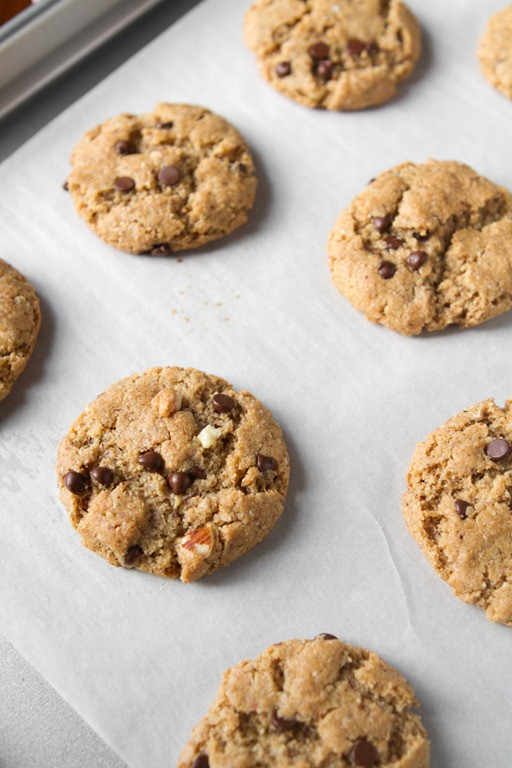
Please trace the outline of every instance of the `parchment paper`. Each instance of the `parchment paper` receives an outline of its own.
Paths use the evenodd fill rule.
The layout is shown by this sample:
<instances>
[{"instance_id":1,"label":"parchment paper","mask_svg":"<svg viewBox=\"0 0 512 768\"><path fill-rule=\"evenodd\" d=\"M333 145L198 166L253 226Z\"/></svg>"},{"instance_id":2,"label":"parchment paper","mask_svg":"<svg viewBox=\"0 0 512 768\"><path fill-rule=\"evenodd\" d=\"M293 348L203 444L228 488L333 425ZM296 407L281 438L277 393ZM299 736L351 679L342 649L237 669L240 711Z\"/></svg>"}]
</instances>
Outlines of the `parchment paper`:
<instances>
[{"instance_id":1,"label":"parchment paper","mask_svg":"<svg viewBox=\"0 0 512 768\"><path fill-rule=\"evenodd\" d=\"M327 631L376 651L407 675L418 695L433 747L432 768L510 768L512 751L511 706L512 630L488 622L482 612L457 600L432 570L404 527L400 507L405 475L414 445L459 410L491 395L500 403L511 396L511 313L474 329L409 339L369 323L342 298L331 284L325 251L326 238L340 210L379 172L404 160L460 159L500 184L511 186L511 104L484 81L475 58L476 42L487 18L503 1L410 0L425 30L424 55L415 75L390 105L349 115L304 109L277 94L261 79L240 35L245 1L207 0L40 132L0 167L1 255L29 276L42 300L43 324L34 359L0 410L1 497L0 580L1 631L133 768L162 768L175 765L183 744L213 697L224 669L280 640ZM116 379L159 363L196 366L251 390L269 406L282 425L291 454L292 480L285 512L269 539L232 566L198 583L186 585L112 567L82 547L57 499L54 472L56 445L86 404ZM137 257L114 251L94 236L76 215L61 185L68 172L68 154L81 133L112 114L150 110L159 99L203 104L223 114L242 131L257 157L260 182L257 206L247 227L217 244L180 259Z\"/></svg>"}]
</instances>

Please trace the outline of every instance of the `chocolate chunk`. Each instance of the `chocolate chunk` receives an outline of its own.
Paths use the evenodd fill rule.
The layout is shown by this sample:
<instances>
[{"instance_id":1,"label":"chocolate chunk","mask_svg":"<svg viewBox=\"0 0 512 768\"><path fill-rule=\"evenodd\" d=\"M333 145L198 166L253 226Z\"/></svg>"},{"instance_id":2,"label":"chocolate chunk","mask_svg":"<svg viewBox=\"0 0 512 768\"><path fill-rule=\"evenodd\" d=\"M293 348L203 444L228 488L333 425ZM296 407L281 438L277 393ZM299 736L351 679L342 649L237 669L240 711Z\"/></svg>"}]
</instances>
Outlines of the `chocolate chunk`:
<instances>
[{"instance_id":1,"label":"chocolate chunk","mask_svg":"<svg viewBox=\"0 0 512 768\"><path fill-rule=\"evenodd\" d=\"M176 166L172 165L166 165L161 168L158 174L159 183L163 186L173 186L179 182L181 174L179 170Z\"/></svg>"},{"instance_id":2,"label":"chocolate chunk","mask_svg":"<svg viewBox=\"0 0 512 768\"><path fill-rule=\"evenodd\" d=\"M279 78L283 78L290 75L292 70L290 62L286 61L278 63L275 67L275 73Z\"/></svg>"},{"instance_id":3,"label":"chocolate chunk","mask_svg":"<svg viewBox=\"0 0 512 768\"><path fill-rule=\"evenodd\" d=\"M171 129L175 123L171 122L173 121L165 122L158 121L155 126L156 128L161 129Z\"/></svg>"},{"instance_id":4,"label":"chocolate chunk","mask_svg":"<svg viewBox=\"0 0 512 768\"><path fill-rule=\"evenodd\" d=\"M271 715L271 724L274 729L280 732L295 730L299 725L300 727L300 722L294 719L288 719L279 717L276 710L274 710Z\"/></svg>"},{"instance_id":5,"label":"chocolate chunk","mask_svg":"<svg viewBox=\"0 0 512 768\"><path fill-rule=\"evenodd\" d=\"M325 60L329 58L329 47L325 42L319 41L309 47L308 52L313 59L317 61Z\"/></svg>"},{"instance_id":6,"label":"chocolate chunk","mask_svg":"<svg viewBox=\"0 0 512 768\"><path fill-rule=\"evenodd\" d=\"M353 57L357 57L361 55L367 48L367 44L363 41L356 38L352 38L347 41L346 47L349 54Z\"/></svg>"},{"instance_id":7,"label":"chocolate chunk","mask_svg":"<svg viewBox=\"0 0 512 768\"><path fill-rule=\"evenodd\" d=\"M333 70L333 63L329 60L323 60L317 63L316 72L317 76L324 80L326 82L330 80L332 76Z\"/></svg>"},{"instance_id":8,"label":"chocolate chunk","mask_svg":"<svg viewBox=\"0 0 512 768\"><path fill-rule=\"evenodd\" d=\"M467 516L466 511L470 504L463 500L459 499L454 502L455 511L463 521Z\"/></svg>"},{"instance_id":9,"label":"chocolate chunk","mask_svg":"<svg viewBox=\"0 0 512 768\"><path fill-rule=\"evenodd\" d=\"M488 456L492 459L496 461L502 460L508 456L510 452L510 445L505 439L501 438L497 438L492 440L486 447L485 451Z\"/></svg>"},{"instance_id":10,"label":"chocolate chunk","mask_svg":"<svg viewBox=\"0 0 512 768\"><path fill-rule=\"evenodd\" d=\"M388 250L396 250L402 246L404 242L401 238L398 238L394 236L388 236L384 238L384 241Z\"/></svg>"},{"instance_id":11,"label":"chocolate chunk","mask_svg":"<svg viewBox=\"0 0 512 768\"><path fill-rule=\"evenodd\" d=\"M67 179L63 184L62 187L64 191L69 191L69 184Z\"/></svg>"},{"instance_id":12,"label":"chocolate chunk","mask_svg":"<svg viewBox=\"0 0 512 768\"><path fill-rule=\"evenodd\" d=\"M247 168L246 164L242 163L238 163L237 168L240 173L244 174L247 172Z\"/></svg>"},{"instance_id":13,"label":"chocolate chunk","mask_svg":"<svg viewBox=\"0 0 512 768\"><path fill-rule=\"evenodd\" d=\"M396 265L388 261L382 261L378 267L378 271L382 278L387 280L391 278L395 275L396 271Z\"/></svg>"},{"instance_id":14,"label":"chocolate chunk","mask_svg":"<svg viewBox=\"0 0 512 768\"><path fill-rule=\"evenodd\" d=\"M141 547L137 545L132 545L126 552L124 556L124 567L129 568L134 567L142 555L143 551Z\"/></svg>"},{"instance_id":15,"label":"chocolate chunk","mask_svg":"<svg viewBox=\"0 0 512 768\"><path fill-rule=\"evenodd\" d=\"M136 153L137 151L136 147L130 142L125 140L120 140L114 143L114 148L115 152L120 155L127 155Z\"/></svg>"},{"instance_id":16,"label":"chocolate chunk","mask_svg":"<svg viewBox=\"0 0 512 768\"><path fill-rule=\"evenodd\" d=\"M140 465L147 471L161 474L164 470L165 467L163 457L156 451L149 450L140 455L137 460Z\"/></svg>"},{"instance_id":17,"label":"chocolate chunk","mask_svg":"<svg viewBox=\"0 0 512 768\"><path fill-rule=\"evenodd\" d=\"M206 475L205 471L201 468L197 466L195 466L188 470L188 473L192 481L199 479L203 479L207 476Z\"/></svg>"},{"instance_id":18,"label":"chocolate chunk","mask_svg":"<svg viewBox=\"0 0 512 768\"><path fill-rule=\"evenodd\" d=\"M277 470L277 463L275 459L271 457L260 454L258 454L256 458L257 462L257 466L260 472L264 472L268 470Z\"/></svg>"},{"instance_id":19,"label":"chocolate chunk","mask_svg":"<svg viewBox=\"0 0 512 768\"><path fill-rule=\"evenodd\" d=\"M155 245L151 251L151 255L155 256L162 255L170 255L172 252L171 248L169 244L163 243L165 244Z\"/></svg>"},{"instance_id":20,"label":"chocolate chunk","mask_svg":"<svg viewBox=\"0 0 512 768\"><path fill-rule=\"evenodd\" d=\"M226 413L231 411L236 405L236 401L231 397L227 395L220 393L216 393L212 399L212 405L215 411L219 413Z\"/></svg>"},{"instance_id":21,"label":"chocolate chunk","mask_svg":"<svg viewBox=\"0 0 512 768\"><path fill-rule=\"evenodd\" d=\"M197 756L193 762L191 766L191 768L209 768L209 761L207 756L203 753Z\"/></svg>"},{"instance_id":22,"label":"chocolate chunk","mask_svg":"<svg viewBox=\"0 0 512 768\"><path fill-rule=\"evenodd\" d=\"M375 217L372 219L372 223L375 229L381 234L385 232L389 227L392 221L392 216L389 214L386 215L381 217L382 216Z\"/></svg>"},{"instance_id":23,"label":"chocolate chunk","mask_svg":"<svg viewBox=\"0 0 512 768\"><path fill-rule=\"evenodd\" d=\"M117 190L122 192L126 192L130 191L134 189L136 185L134 179L130 177L117 177L114 181L114 186Z\"/></svg>"},{"instance_id":24,"label":"chocolate chunk","mask_svg":"<svg viewBox=\"0 0 512 768\"><path fill-rule=\"evenodd\" d=\"M64 483L67 489L72 493L76 495L80 495L86 490L87 486L87 479L85 475L81 473L77 472L73 470L69 470L64 477Z\"/></svg>"},{"instance_id":25,"label":"chocolate chunk","mask_svg":"<svg viewBox=\"0 0 512 768\"><path fill-rule=\"evenodd\" d=\"M370 742L365 739L359 739L353 746L350 752L350 757L353 765L362 768L373 768L379 759L379 754L374 746Z\"/></svg>"},{"instance_id":26,"label":"chocolate chunk","mask_svg":"<svg viewBox=\"0 0 512 768\"><path fill-rule=\"evenodd\" d=\"M424 264L428 257L427 253L423 251L418 251L410 254L407 258L407 262L412 271L417 271Z\"/></svg>"},{"instance_id":27,"label":"chocolate chunk","mask_svg":"<svg viewBox=\"0 0 512 768\"><path fill-rule=\"evenodd\" d=\"M322 633L317 636L317 639L331 640L335 640L339 639L334 635L329 633Z\"/></svg>"},{"instance_id":28,"label":"chocolate chunk","mask_svg":"<svg viewBox=\"0 0 512 768\"><path fill-rule=\"evenodd\" d=\"M185 472L178 471L170 474L167 478L167 482L173 493L180 495L184 494L191 485L193 481L189 473Z\"/></svg>"},{"instance_id":29,"label":"chocolate chunk","mask_svg":"<svg viewBox=\"0 0 512 768\"><path fill-rule=\"evenodd\" d=\"M114 479L114 474L110 468L102 466L96 466L91 470L90 474L98 483L106 487L110 486Z\"/></svg>"},{"instance_id":30,"label":"chocolate chunk","mask_svg":"<svg viewBox=\"0 0 512 768\"><path fill-rule=\"evenodd\" d=\"M413 232L413 237L418 240L422 242L426 241L430 238L430 234L427 230L425 233L421 233L417 231Z\"/></svg>"}]
</instances>

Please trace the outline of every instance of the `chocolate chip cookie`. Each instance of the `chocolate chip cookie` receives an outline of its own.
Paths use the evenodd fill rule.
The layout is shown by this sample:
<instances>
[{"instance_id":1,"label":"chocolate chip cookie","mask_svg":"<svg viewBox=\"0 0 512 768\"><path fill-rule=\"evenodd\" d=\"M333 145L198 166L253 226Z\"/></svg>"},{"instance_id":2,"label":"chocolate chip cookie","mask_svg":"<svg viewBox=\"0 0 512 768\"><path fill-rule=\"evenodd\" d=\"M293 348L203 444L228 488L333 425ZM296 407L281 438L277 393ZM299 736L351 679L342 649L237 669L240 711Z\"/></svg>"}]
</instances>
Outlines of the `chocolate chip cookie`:
<instances>
[{"instance_id":1,"label":"chocolate chip cookie","mask_svg":"<svg viewBox=\"0 0 512 768\"><path fill-rule=\"evenodd\" d=\"M483 609L490 620L512 626L512 400L507 402L502 410L491 398L459 413L430 435L416 448L407 477L407 491L403 498L403 512L408 528L431 564L459 598Z\"/></svg>"},{"instance_id":2,"label":"chocolate chip cookie","mask_svg":"<svg viewBox=\"0 0 512 768\"><path fill-rule=\"evenodd\" d=\"M512 3L496 13L489 19L486 29L479 42L478 51L478 56L485 76L490 83L510 99L512 99Z\"/></svg>"},{"instance_id":3,"label":"chocolate chip cookie","mask_svg":"<svg viewBox=\"0 0 512 768\"><path fill-rule=\"evenodd\" d=\"M459 162L439 162L431 160L423 164L404 163L382 174L368 185L341 214L330 234L328 249L332 278L339 291L371 320L406 335L441 330L452 324L467 327L477 325L512 308L512 196L509 191L494 184Z\"/></svg>"},{"instance_id":4,"label":"chocolate chip cookie","mask_svg":"<svg viewBox=\"0 0 512 768\"><path fill-rule=\"evenodd\" d=\"M10 392L14 383L26 366L31 356L40 327L41 318L39 302L34 290L24 276L0 258L0 400L4 399Z\"/></svg>"},{"instance_id":5,"label":"chocolate chip cookie","mask_svg":"<svg viewBox=\"0 0 512 768\"><path fill-rule=\"evenodd\" d=\"M178 763L178 768L254 768L341 768L357 766L363 768L426 768L430 765L428 738L419 717L409 710L418 705L413 691L402 676L374 653L342 642L331 635L325 633L313 640L292 640L271 646L254 661L245 661L226 671L216 697L208 713L193 731Z\"/></svg>"},{"instance_id":6,"label":"chocolate chip cookie","mask_svg":"<svg viewBox=\"0 0 512 768\"><path fill-rule=\"evenodd\" d=\"M111 386L84 410L61 443L58 452L57 474L61 498L86 546L116 566L123 566L189 582L228 564L252 548L269 533L282 512L289 476L289 458L280 428L266 408L247 391L237 391L223 379L192 369L166 367L149 369L141 375L133 375Z\"/></svg>"},{"instance_id":7,"label":"chocolate chip cookie","mask_svg":"<svg viewBox=\"0 0 512 768\"><path fill-rule=\"evenodd\" d=\"M413 15L400 0L360 0L356 3L346 0L256 0L245 14L245 42L255 52L260 73L276 89L293 100L310 107L321 107L333 110L356 110L386 102L394 96L399 82L410 75L420 55L421 45L419 25Z\"/></svg>"},{"instance_id":8,"label":"chocolate chip cookie","mask_svg":"<svg viewBox=\"0 0 512 768\"><path fill-rule=\"evenodd\" d=\"M243 138L226 120L201 107L161 103L152 112L138 116L126 114L113 118L85 134L75 147L71 156L72 170L66 183L77 211L92 229L109 244L124 251L159 255L197 247L228 234L245 223L254 201L257 183L253 161Z\"/></svg>"}]
</instances>

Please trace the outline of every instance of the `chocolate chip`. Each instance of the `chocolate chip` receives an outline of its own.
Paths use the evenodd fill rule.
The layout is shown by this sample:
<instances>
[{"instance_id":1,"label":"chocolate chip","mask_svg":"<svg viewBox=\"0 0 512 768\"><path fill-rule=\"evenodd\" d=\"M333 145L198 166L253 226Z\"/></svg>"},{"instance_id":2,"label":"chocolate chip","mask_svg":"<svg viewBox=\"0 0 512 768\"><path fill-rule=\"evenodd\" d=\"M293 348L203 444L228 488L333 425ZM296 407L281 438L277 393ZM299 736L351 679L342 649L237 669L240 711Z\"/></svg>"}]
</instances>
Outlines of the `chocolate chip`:
<instances>
[{"instance_id":1,"label":"chocolate chip","mask_svg":"<svg viewBox=\"0 0 512 768\"><path fill-rule=\"evenodd\" d=\"M295 730L300 724L300 722L294 719L290 719L279 717L276 710L274 710L271 715L271 723L273 728L278 731L281 732L292 730Z\"/></svg>"},{"instance_id":2,"label":"chocolate chip","mask_svg":"<svg viewBox=\"0 0 512 768\"><path fill-rule=\"evenodd\" d=\"M286 61L278 63L275 67L275 73L279 78L283 78L290 75L292 70L290 62Z\"/></svg>"},{"instance_id":3,"label":"chocolate chip","mask_svg":"<svg viewBox=\"0 0 512 768\"><path fill-rule=\"evenodd\" d=\"M427 253L423 251L418 251L410 254L407 258L407 262L412 271L417 271L424 264L428 257Z\"/></svg>"},{"instance_id":4,"label":"chocolate chip","mask_svg":"<svg viewBox=\"0 0 512 768\"><path fill-rule=\"evenodd\" d=\"M178 471L170 474L167 478L167 482L173 493L180 495L184 494L191 485L193 481L190 475L186 472L182 472Z\"/></svg>"},{"instance_id":5,"label":"chocolate chip","mask_svg":"<svg viewBox=\"0 0 512 768\"><path fill-rule=\"evenodd\" d=\"M422 242L426 241L430 238L430 234L427 230L425 233L421 233L417 231L413 232L413 237L418 240Z\"/></svg>"},{"instance_id":6,"label":"chocolate chip","mask_svg":"<svg viewBox=\"0 0 512 768\"><path fill-rule=\"evenodd\" d=\"M387 280L391 278L395 275L396 271L396 265L388 261L382 261L378 267L378 271L382 278Z\"/></svg>"},{"instance_id":7,"label":"chocolate chip","mask_svg":"<svg viewBox=\"0 0 512 768\"><path fill-rule=\"evenodd\" d=\"M384 241L388 250L396 250L402 246L404 242L403 240L394 236L388 236L384 238Z\"/></svg>"},{"instance_id":8,"label":"chocolate chip","mask_svg":"<svg viewBox=\"0 0 512 768\"><path fill-rule=\"evenodd\" d=\"M93 478L95 480L100 484L107 487L111 485L114 479L114 474L110 468L102 466L96 466L91 470L90 474Z\"/></svg>"},{"instance_id":9,"label":"chocolate chip","mask_svg":"<svg viewBox=\"0 0 512 768\"><path fill-rule=\"evenodd\" d=\"M179 170L176 166L172 165L166 165L161 168L158 174L159 183L163 186L173 186L179 182L181 174Z\"/></svg>"},{"instance_id":10,"label":"chocolate chip","mask_svg":"<svg viewBox=\"0 0 512 768\"><path fill-rule=\"evenodd\" d=\"M67 179L63 184L62 187L64 191L69 191L69 184Z\"/></svg>"},{"instance_id":11,"label":"chocolate chip","mask_svg":"<svg viewBox=\"0 0 512 768\"><path fill-rule=\"evenodd\" d=\"M257 466L260 472L264 472L268 470L277 470L277 463L275 459L271 457L260 454L258 454L256 458L257 462Z\"/></svg>"},{"instance_id":12,"label":"chocolate chip","mask_svg":"<svg viewBox=\"0 0 512 768\"><path fill-rule=\"evenodd\" d=\"M142 555L143 551L141 547L137 545L132 545L126 552L124 556L124 567L129 568L134 567Z\"/></svg>"},{"instance_id":13,"label":"chocolate chip","mask_svg":"<svg viewBox=\"0 0 512 768\"><path fill-rule=\"evenodd\" d=\"M197 466L196 466L187 471L190 477L193 481L199 479L203 479L207 476L206 475L205 471L201 468Z\"/></svg>"},{"instance_id":14,"label":"chocolate chip","mask_svg":"<svg viewBox=\"0 0 512 768\"><path fill-rule=\"evenodd\" d=\"M143 453L138 457L137 462L147 471L161 474L164 470L165 467L163 457L156 451L149 450Z\"/></svg>"},{"instance_id":15,"label":"chocolate chip","mask_svg":"<svg viewBox=\"0 0 512 768\"><path fill-rule=\"evenodd\" d=\"M161 129L171 129L175 123L171 122L173 121L165 122L158 121L155 126L156 128Z\"/></svg>"},{"instance_id":16,"label":"chocolate chip","mask_svg":"<svg viewBox=\"0 0 512 768\"><path fill-rule=\"evenodd\" d=\"M381 234L385 232L389 227L392 221L392 216L388 214L384 216L380 216L372 218L372 223L375 229Z\"/></svg>"},{"instance_id":17,"label":"chocolate chip","mask_svg":"<svg viewBox=\"0 0 512 768\"><path fill-rule=\"evenodd\" d=\"M130 142L125 140L120 140L114 143L114 148L115 152L120 155L127 155L136 153L137 151L136 147Z\"/></svg>"},{"instance_id":18,"label":"chocolate chip","mask_svg":"<svg viewBox=\"0 0 512 768\"><path fill-rule=\"evenodd\" d=\"M242 163L238 163L237 168L239 172L244 174L247 172L247 168L246 164Z\"/></svg>"},{"instance_id":19,"label":"chocolate chip","mask_svg":"<svg viewBox=\"0 0 512 768\"><path fill-rule=\"evenodd\" d=\"M63 479L66 487L70 492L76 495L80 495L86 490L87 484L87 479L85 475L70 469L66 474Z\"/></svg>"},{"instance_id":20,"label":"chocolate chip","mask_svg":"<svg viewBox=\"0 0 512 768\"><path fill-rule=\"evenodd\" d=\"M379 755L375 747L365 739L359 739L353 746L350 752L350 757L354 766L361 768L373 768L379 758Z\"/></svg>"},{"instance_id":21,"label":"chocolate chip","mask_svg":"<svg viewBox=\"0 0 512 768\"><path fill-rule=\"evenodd\" d=\"M322 60L317 64L316 71L317 76L326 82L330 80L332 76L333 70L333 63L329 60Z\"/></svg>"},{"instance_id":22,"label":"chocolate chip","mask_svg":"<svg viewBox=\"0 0 512 768\"><path fill-rule=\"evenodd\" d=\"M324 60L328 59L329 55L329 47L325 42L319 41L309 47L308 52L313 59L317 61Z\"/></svg>"},{"instance_id":23,"label":"chocolate chip","mask_svg":"<svg viewBox=\"0 0 512 768\"><path fill-rule=\"evenodd\" d=\"M346 47L349 54L353 57L357 57L361 55L367 48L367 44L363 41L356 38L352 38L347 41Z\"/></svg>"},{"instance_id":24,"label":"chocolate chip","mask_svg":"<svg viewBox=\"0 0 512 768\"><path fill-rule=\"evenodd\" d=\"M492 459L496 461L502 460L508 456L510 452L511 448L509 444L505 439L501 438L497 438L492 440L486 447L485 451L488 456Z\"/></svg>"},{"instance_id":25,"label":"chocolate chip","mask_svg":"<svg viewBox=\"0 0 512 768\"><path fill-rule=\"evenodd\" d=\"M455 511L463 521L467 516L466 511L470 504L463 500L459 499L454 502Z\"/></svg>"},{"instance_id":26,"label":"chocolate chip","mask_svg":"<svg viewBox=\"0 0 512 768\"><path fill-rule=\"evenodd\" d=\"M122 192L126 192L130 191L134 189L136 185L134 179L130 177L117 177L114 181L114 186L117 190Z\"/></svg>"},{"instance_id":27,"label":"chocolate chip","mask_svg":"<svg viewBox=\"0 0 512 768\"><path fill-rule=\"evenodd\" d=\"M329 633L322 633L317 636L317 639L331 640L335 640L339 639L334 635Z\"/></svg>"},{"instance_id":28,"label":"chocolate chip","mask_svg":"<svg viewBox=\"0 0 512 768\"><path fill-rule=\"evenodd\" d=\"M199 754L192 763L191 768L209 768L209 762L208 757L204 754Z\"/></svg>"},{"instance_id":29,"label":"chocolate chip","mask_svg":"<svg viewBox=\"0 0 512 768\"><path fill-rule=\"evenodd\" d=\"M226 413L231 411L236 405L236 401L231 397L227 395L220 393L216 393L212 399L212 405L214 410L219 413Z\"/></svg>"},{"instance_id":30,"label":"chocolate chip","mask_svg":"<svg viewBox=\"0 0 512 768\"><path fill-rule=\"evenodd\" d=\"M170 255L172 252L170 245L163 243L165 244L155 245L150 253L154 256L163 255Z\"/></svg>"}]
</instances>

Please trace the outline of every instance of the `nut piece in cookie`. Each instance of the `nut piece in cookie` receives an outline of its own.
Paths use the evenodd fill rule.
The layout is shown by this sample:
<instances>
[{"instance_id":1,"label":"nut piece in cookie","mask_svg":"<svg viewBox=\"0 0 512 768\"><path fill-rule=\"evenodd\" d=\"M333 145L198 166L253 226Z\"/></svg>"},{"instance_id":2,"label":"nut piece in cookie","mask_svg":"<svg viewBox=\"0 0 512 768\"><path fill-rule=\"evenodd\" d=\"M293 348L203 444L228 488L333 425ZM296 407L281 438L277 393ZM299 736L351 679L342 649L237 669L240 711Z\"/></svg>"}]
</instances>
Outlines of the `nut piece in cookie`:
<instances>
[{"instance_id":1,"label":"nut piece in cookie","mask_svg":"<svg viewBox=\"0 0 512 768\"><path fill-rule=\"evenodd\" d=\"M256 0L246 13L244 31L246 44L255 53L259 69L263 77L278 91L301 104L333 110L356 110L386 102L394 96L399 82L410 75L420 55L421 43L420 28L414 16L400 0L333 0L329 2L322 0Z\"/></svg>"},{"instance_id":2,"label":"nut piece in cookie","mask_svg":"<svg viewBox=\"0 0 512 768\"><path fill-rule=\"evenodd\" d=\"M512 407L512 399L501 409L490 399L463 411L450 419L416 447L407 477L407 490L403 498L403 514L409 530L438 574L450 585L456 596L483 609L490 620L512 626Z\"/></svg>"},{"instance_id":3,"label":"nut piece in cookie","mask_svg":"<svg viewBox=\"0 0 512 768\"><path fill-rule=\"evenodd\" d=\"M24 370L31 356L40 327L41 318L39 302L33 288L24 276L7 263L0 259L0 400L4 399L10 392L14 383Z\"/></svg>"},{"instance_id":4,"label":"nut piece in cookie","mask_svg":"<svg viewBox=\"0 0 512 768\"><path fill-rule=\"evenodd\" d=\"M429 742L420 718L410 710L418 705L414 692L403 677L374 653L342 642L332 635L324 633L312 640L291 640L271 646L254 661L244 661L224 673L221 685L208 713L194 729L178 761L178 768L225 768L232 765L265 768L285 768L313 766L341 766L367 768L428 768L430 761Z\"/></svg>"},{"instance_id":5,"label":"nut piece in cookie","mask_svg":"<svg viewBox=\"0 0 512 768\"><path fill-rule=\"evenodd\" d=\"M112 246L131 253L161 255L198 247L228 234L245 223L254 201L257 184L254 165L247 145L237 130L221 117L202 107L161 103L152 112L138 116L126 114L113 118L83 135L71 154L72 169L66 183L77 211L96 234Z\"/></svg>"},{"instance_id":6,"label":"nut piece in cookie","mask_svg":"<svg viewBox=\"0 0 512 768\"><path fill-rule=\"evenodd\" d=\"M512 308L512 196L509 191L494 184L462 163L430 161L423 164L405 163L383 173L364 189L340 215L331 232L328 243L329 263L334 284L345 297L370 320L406 335L441 330L452 324L467 327L477 325Z\"/></svg>"},{"instance_id":7,"label":"nut piece in cookie","mask_svg":"<svg viewBox=\"0 0 512 768\"><path fill-rule=\"evenodd\" d=\"M478 49L478 56L485 77L493 86L507 97L512 100L512 3L494 14L489 20L486 28L479 42Z\"/></svg>"},{"instance_id":8,"label":"nut piece in cookie","mask_svg":"<svg viewBox=\"0 0 512 768\"><path fill-rule=\"evenodd\" d=\"M269 533L282 512L289 476L289 461L281 430L267 409L248 392L235 390L224 380L193 369L155 368L115 383L86 408L59 446L57 472L61 498L86 546L112 564L191 582L235 560L262 540Z\"/></svg>"}]
</instances>

